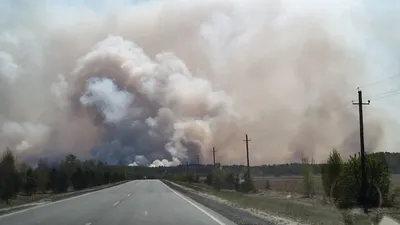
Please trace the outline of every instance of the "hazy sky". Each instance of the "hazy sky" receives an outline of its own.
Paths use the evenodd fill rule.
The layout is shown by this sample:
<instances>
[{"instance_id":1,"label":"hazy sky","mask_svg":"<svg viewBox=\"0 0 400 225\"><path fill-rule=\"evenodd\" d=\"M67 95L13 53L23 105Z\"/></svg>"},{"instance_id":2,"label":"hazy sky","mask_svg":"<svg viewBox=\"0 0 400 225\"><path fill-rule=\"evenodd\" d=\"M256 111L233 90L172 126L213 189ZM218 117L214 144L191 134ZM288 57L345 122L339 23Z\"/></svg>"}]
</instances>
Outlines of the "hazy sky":
<instances>
[{"instance_id":1,"label":"hazy sky","mask_svg":"<svg viewBox=\"0 0 400 225\"><path fill-rule=\"evenodd\" d=\"M213 143L221 148L220 157L230 162L238 162L243 149L241 141L244 131L249 132L252 140L254 162L280 162L296 158L296 153L311 149L313 154L320 149L346 145L352 152L357 140L357 107L350 102L357 99L357 85L362 88L366 100L371 99L371 105L365 107L365 121L372 124L364 130L369 139L380 144L369 143L366 147L400 152L397 135L400 130L400 27L400 2L395 0L336 0L328 1L306 0L301 1L237 0L70 0L2 0L0 4L0 74L4 79L0 90L3 95L0 100L6 107L0 108L0 121L3 125L4 141L37 154L46 153L56 146L61 146L56 151L67 151L72 141L64 141L61 136L73 141L74 148L82 148L81 153L89 154L93 146L100 145L97 156L113 146L129 152L122 154L142 157L137 153L145 151L134 144L124 145L125 137L117 136L128 128L120 126L118 131L93 123L91 114L85 115L85 105L76 112L53 113L54 99L48 90L55 90L56 97L63 95L62 88L68 89L69 98L56 104L76 104L70 100L98 87L105 87L104 91L116 92L115 84L108 80L95 82L93 87L84 84L85 79L99 75L83 71L81 80L71 76L81 57L95 55L110 48L128 55L123 46L136 46L144 51L135 52L137 59L157 58L157 54L170 51L183 60L178 63L154 59L164 69L178 67L180 72L189 78L190 88L181 87L181 91L201 90L213 96L221 92L233 102L232 110L242 117L237 123L223 126L208 118L220 113L209 112L193 121L186 132L208 149ZM107 71L118 85L128 86L124 71L115 71L112 62L118 62L127 55L112 55L109 68L105 68L99 62L80 65L90 71ZM152 112L154 101L149 97L144 108L150 112L147 116L152 121L173 119L169 111ZM177 102L185 102L185 113L193 113L193 108L203 106L204 102L188 104L189 97L176 95ZM171 106L177 128L189 120ZM310 109L330 112L309 120L303 117ZM119 97L132 95L116 93L112 110L118 109ZM118 36L106 41L96 50L91 49L110 35ZM171 136L166 135L158 144L163 146L165 140L176 138L177 133ZM162 159L164 155L152 154L148 160ZM76 124L66 123L71 116L76 116ZM103 144L114 136L120 142ZM92 98L84 102L92 106L96 104ZM87 137L77 133L84 129ZM264 140L268 142L269 149L265 150ZM106 101L108 96L96 93ZM236 147L231 141L240 140ZM327 153L319 151L321 158ZM238 133L231 132L234 126ZM205 79L199 83L197 77ZM200 101L197 95L193 101ZM276 151L273 155L266 151ZM214 100L207 99L210 105Z\"/></svg>"}]
</instances>

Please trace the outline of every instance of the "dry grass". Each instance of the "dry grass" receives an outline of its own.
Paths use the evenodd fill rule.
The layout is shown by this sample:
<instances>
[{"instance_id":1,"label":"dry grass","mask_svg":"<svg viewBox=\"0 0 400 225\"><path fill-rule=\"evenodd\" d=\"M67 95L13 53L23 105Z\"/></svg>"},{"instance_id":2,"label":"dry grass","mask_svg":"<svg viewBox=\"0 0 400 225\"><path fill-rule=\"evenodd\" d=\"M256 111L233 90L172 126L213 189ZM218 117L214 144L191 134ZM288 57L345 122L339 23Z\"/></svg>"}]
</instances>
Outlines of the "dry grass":
<instances>
[{"instance_id":1,"label":"dry grass","mask_svg":"<svg viewBox=\"0 0 400 225\"><path fill-rule=\"evenodd\" d=\"M222 198L227 199L246 207L250 206L263 211L296 219L313 224L327 224L320 221L335 221L342 220L347 211L339 211L333 206L326 205L326 201L323 197L323 188L320 176L314 176L314 183L316 196L312 198L304 198L303 194L304 192L303 180L302 176L282 176L280 177L267 176L263 177L253 177L256 188L261 190L257 194L245 195L229 191L225 191L217 192L209 189L208 185L200 184L195 184L190 186L200 191L209 192ZM400 215L398 206L393 208L387 208L381 209L383 214L400 220ZM400 196L400 175L391 175L393 187L397 190L397 196ZM270 186L270 191L265 191L265 184L268 179Z\"/></svg>"},{"instance_id":2,"label":"dry grass","mask_svg":"<svg viewBox=\"0 0 400 225\"><path fill-rule=\"evenodd\" d=\"M284 218L288 218L306 224L330 225L343 224L345 216L349 217L361 225L371 225L371 218L363 214L354 214L350 211L343 210L339 210L332 205L319 203L318 201L313 201L310 205L302 199L288 198L281 196L277 193L273 195L255 194L244 194L232 191L225 190L217 191L213 190L211 187L204 184L190 184L183 182L177 182L180 184L201 192L211 194L225 200L242 209L255 209L271 215L279 216Z\"/></svg>"}]
</instances>

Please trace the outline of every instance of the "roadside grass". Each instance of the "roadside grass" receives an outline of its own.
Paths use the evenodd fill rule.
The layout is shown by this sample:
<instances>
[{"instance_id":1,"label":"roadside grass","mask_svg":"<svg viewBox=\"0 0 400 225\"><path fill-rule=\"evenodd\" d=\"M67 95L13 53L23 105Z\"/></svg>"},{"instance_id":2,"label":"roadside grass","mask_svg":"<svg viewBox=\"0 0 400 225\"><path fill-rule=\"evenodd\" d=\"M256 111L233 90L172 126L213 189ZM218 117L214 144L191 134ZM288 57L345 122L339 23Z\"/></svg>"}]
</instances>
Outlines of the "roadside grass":
<instances>
[{"instance_id":1,"label":"roadside grass","mask_svg":"<svg viewBox=\"0 0 400 225\"><path fill-rule=\"evenodd\" d=\"M45 200L52 201L56 201L61 199L70 197L90 192L95 191L114 186L124 183L129 181L121 181L123 182L119 182L88 188L82 190L76 191L71 188L66 192L64 193L54 193L50 191L49 191L45 193L41 193L30 196L19 194L13 199L10 200L10 204L8 205L3 202L0 202L0 215L2 210L12 209L11 208L25 205L30 206L30 204L37 203L39 204L39 202Z\"/></svg>"},{"instance_id":2,"label":"roadside grass","mask_svg":"<svg viewBox=\"0 0 400 225\"><path fill-rule=\"evenodd\" d=\"M348 210L339 210L332 205L324 204L312 205L288 199L270 196L254 196L228 190L217 191L205 184L199 183L194 183L176 182L179 184L193 189L198 191L207 193L228 201L242 208L252 208L270 214L286 218L289 218L302 223L313 224L344 224L345 219L347 224L357 224L362 225L366 224L370 225L376 216L376 215L367 216L363 214L357 214L353 213Z\"/></svg>"},{"instance_id":3,"label":"roadside grass","mask_svg":"<svg viewBox=\"0 0 400 225\"><path fill-rule=\"evenodd\" d=\"M10 204L8 205L3 202L0 202L0 209L3 209L17 206L25 204L27 204L35 202L46 199L53 195L55 195L51 193L48 193L44 194L39 194L31 196L19 195L14 199L11 199Z\"/></svg>"}]
</instances>

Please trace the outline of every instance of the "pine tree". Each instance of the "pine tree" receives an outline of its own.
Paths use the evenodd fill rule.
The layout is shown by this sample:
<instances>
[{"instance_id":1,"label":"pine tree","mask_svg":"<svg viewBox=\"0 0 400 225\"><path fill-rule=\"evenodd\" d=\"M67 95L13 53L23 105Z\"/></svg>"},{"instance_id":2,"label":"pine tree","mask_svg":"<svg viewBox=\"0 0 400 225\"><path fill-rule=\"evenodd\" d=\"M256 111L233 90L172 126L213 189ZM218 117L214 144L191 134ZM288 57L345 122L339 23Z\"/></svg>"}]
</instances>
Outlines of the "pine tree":
<instances>
[{"instance_id":1,"label":"pine tree","mask_svg":"<svg viewBox=\"0 0 400 225\"><path fill-rule=\"evenodd\" d=\"M7 149L2 158L0 162L0 196L2 200L8 204L10 203L10 199L11 199L16 196L17 192L18 194L20 184L19 180L19 176L15 165L15 159L13 154L10 149Z\"/></svg>"}]
</instances>

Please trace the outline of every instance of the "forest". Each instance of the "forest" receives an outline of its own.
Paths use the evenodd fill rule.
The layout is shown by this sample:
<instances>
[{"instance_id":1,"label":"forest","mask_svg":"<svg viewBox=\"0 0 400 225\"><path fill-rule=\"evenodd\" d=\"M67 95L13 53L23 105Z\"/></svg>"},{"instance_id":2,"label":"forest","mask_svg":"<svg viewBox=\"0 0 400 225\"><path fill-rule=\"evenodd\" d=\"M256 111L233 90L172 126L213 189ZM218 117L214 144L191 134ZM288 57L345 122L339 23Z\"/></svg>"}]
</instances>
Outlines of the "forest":
<instances>
[{"instance_id":1,"label":"forest","mask_svg":"<svg viewBox=\"0 0 400 225\"><path fill-rule=\"evenodd\" d=\"M17 162L11 150L7 150L3 155L0 162L0 197L3 202L8 203L19 195L31 196L37 194L54 193L61 193L78 190L109 184L126 180L164 178L171 174L188 173L196 173L198 177L205 177L211 173L216 166L222 168L236 174L244 173L247 167L243 165L221 165L217 163L215 167L211 165L191 164L180 165L175 167L157 167L155 168L142 166L108 165L103 162L95 160L80 160L75 155L69 154L63 160L56 162L51 162L44 158L40 159L35 166L29 165L24 162ZM286 164L281 164L253 166L250 169L252 176L301 176L303 172L302 167L303 163L288 163ZM379 152L370 154L380 159L388 169L389 173L396 174L400 174L400 153ZM320 174L324 164L310 164L313 174Z\"/></svg>"}]
</instances>

